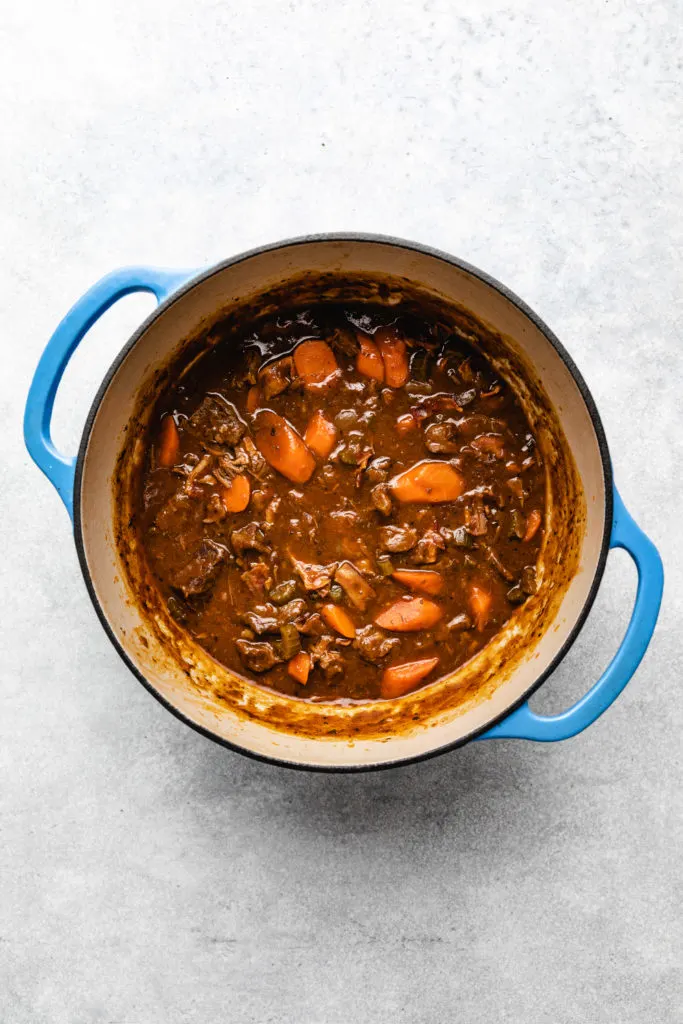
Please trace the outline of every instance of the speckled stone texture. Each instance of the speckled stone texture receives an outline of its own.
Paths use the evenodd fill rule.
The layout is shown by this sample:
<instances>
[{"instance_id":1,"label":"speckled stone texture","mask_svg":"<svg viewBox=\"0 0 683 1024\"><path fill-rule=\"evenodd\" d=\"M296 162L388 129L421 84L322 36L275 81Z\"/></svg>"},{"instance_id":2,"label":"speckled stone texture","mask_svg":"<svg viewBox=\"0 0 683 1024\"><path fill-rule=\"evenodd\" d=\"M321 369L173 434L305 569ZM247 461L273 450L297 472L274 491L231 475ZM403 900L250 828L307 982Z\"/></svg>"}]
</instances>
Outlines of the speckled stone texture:
<instances>
[{"instance_id":1,"label":"speckled stone texture","mask_svg":"<svg viewBox=\"0 0 683 1024\"><path fill-rule=\"evenodd\" d=\"M492 1024L673 1024L683 1019L681 750L682 716L683 208L683 12L679 2L402 0L329 2L120 0L107 4L31 0L3 8L2 32L2 371L0 378L3 562L0 748L0 1020L5 1024ZM254 245L305 232L346 229L392 233L447 249L498 276L539 311L568 347L587 379L604 418L619 486L630 511L661 547L668 578L660 625L641 669L616 705L589 731L565 744L485 743L415 766L376 775L337 777L294 773L250 762L195 735L152 700L117 658L96 619L81 579L65 511L21 446L21 417L28 384L41 349L67 307L99 276L124 263L202 266ZM565 706L591 685L621 640L633 601L636 575L625 553L612 554L598 601L577 644L533 704L544 711ZM65 450L74 451L89 403L107 365L152 302L139 296L120 303L92 332L68 370L56 409L55 437Z\"/></svg>"}]
</instances>

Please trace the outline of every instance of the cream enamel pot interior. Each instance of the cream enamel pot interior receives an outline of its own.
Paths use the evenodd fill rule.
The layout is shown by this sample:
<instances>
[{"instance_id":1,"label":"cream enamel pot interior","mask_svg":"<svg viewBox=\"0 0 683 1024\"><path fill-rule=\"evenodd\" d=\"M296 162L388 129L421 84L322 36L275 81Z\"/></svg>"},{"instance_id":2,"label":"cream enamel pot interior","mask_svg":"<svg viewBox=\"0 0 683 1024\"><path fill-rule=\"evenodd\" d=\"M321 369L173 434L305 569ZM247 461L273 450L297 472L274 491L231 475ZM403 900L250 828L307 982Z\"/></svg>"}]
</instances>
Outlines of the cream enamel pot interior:
<instances>
[{"instance_id":1,"label":"cream enamel pot interior","mask_svg":"<svg viewBox=\"0 0 683 1024\"><path fill-rule=\"evenodd\" d=\"M399 239L362 235L327 235L295 239L245 253L198 274L134 268L113 273L94 286L67 314L45 349L30 389L25 416L25 441L33 459L55 485L74 520L75 540L87 588L109 638L140 681L173 713L205 735L245 754L292 767L345 771L381 768L430 756L477 738L515 737L548 741L569 738L593 722L618 696L642 658L656 623L663 585L662 565L655 548L630 518L613 487L609 453L598 414L587 387L566 351L539 318L508 290L478 270L445 254ZM546 592L553 597L538 613L533 634L528 619L519 619L491 655L470 669L469 679L489 680L482 691L454 701L460 681L420 691L422 703L410 703L412 697L375 704L372 721L360 712L322 708L315 723L297 713L290 722L271 693L242 681L226 683L221 666L169 635L169 624L150 615L132 588L129 569L122 561L119 531L122 460L136 450L131 435L145 423L132 421L134 412L149 406L172 357L209 327L219 313L282 291L291 281L319 281L323 288L355 279L384 282L384 291L411 289L469 313L499 336L535 378L550 419L555 415L575 481L585 500L576 521L551 502L547 534L564 528L563 542L575 547L575 570L561 587L553 565L545 565ZM531 711L526 700L558 664L576 637L595 597L610 546L624 546L636 561L639 579L635 608L625 638L607 670L578 703L560 715L545 718ZM115 301L133 291L151 291L161 304L127 343L104 380L88 416L77 460L58 454L50 439L50 420L55 393L70 356L93 323Z\"/></svg>"}]
</instances>

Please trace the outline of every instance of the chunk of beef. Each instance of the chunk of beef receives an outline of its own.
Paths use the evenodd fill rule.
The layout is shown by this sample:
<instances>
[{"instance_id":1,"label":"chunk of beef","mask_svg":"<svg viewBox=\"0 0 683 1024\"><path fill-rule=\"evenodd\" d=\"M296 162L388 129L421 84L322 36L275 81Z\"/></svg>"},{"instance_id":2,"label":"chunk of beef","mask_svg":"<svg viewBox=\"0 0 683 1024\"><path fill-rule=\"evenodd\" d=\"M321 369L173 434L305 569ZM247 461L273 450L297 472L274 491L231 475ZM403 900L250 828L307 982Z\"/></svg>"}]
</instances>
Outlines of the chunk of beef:
<instances>
[{"instance_id":1,"label":"chunk of beef","mask_svg":"<svg viewBox=\"0 0 683 1024\"><path fill-rule=\"evenodd\" d=\"M309 615L299 624L296 625L300 633L307 636L320 636L325 633L326 627L319 613L316 612Z\"/></svg>"},{"instance_id":2,"label":"chunk of beef","mask_svg":"<svg viewBox=\"0 0 683 1024\"><path fill-rule=\"evenodd\" d=\"M191 497L200 497L202 492L198 484L202 482L202 478L209 472L213 461L213 455L208 453L203 455L196 464L192 467L187 475L183 489L186 494ZM215 484L215 479L210 477L213 481Z\"/></svg>"},{"instance_id":3,"label":"chunk of beef","mask_svg":"<svg viewBox=\"0 0 683 1024\"><path fill-rule=\"evenodd\" d=\"M501 433L505 428L505 422L498 418L494 418L481 413L476 413L459 418L456 422L456 426L460 435L469 440L480 434L488 432Z\"/></svg>"},{"instance_id":4,"label":"chunk of beef","mask_svg":"<svg viewBox=\"0 0 683 1024\"><path fill-rule=\"evenodd\" d=\"M532 565L527 565L522 571L520 579L520 585L525 594L532 595L536 593L538 589L538 582L536 570L536 567Z\"/></svg>"},{"instance_id":5,"label":"chunk of beef","mask_svg":"<svg viewBox=\"0 0 683 1024\"><path fill-rule=\"evenodd\" d=\"M338 651L333 649L335 644L335 638L329 635L323 635L308 647L308 651L313 665L319 665L328 681L344 673L345 664L344 659Z\"/></svg>"},{"instance_id":6,"label":"chunk of beef","mask_svg":"<svg viewBox=\"0 0 683 1024\"><path fill-rule=\"evenodd\" d=\"M292 356L286 356L261 368L258 375L258 379L264 398L267 400L280 394L287 390L292 382L294 373Z\"/></svg>"},{"instance_id":7,"label":"chunk of beef","mask_svg":"<svg viewBox=\"0 0 683 1024\"><path fill-rule=\"evenodd\" d=\"M233 477L248 472L258 481L262 483L269 477L273 475L266 461L261 454L250 436L245 436L233 452L218 456L218 468L214 473L224 486L229 486Z\"/></svg>"},{"instance_id":8,"label":"chunk of beef","mask_svg":"<svg viewBox=\"0 0 683 1024\"><path fill-rule=\"evenodd\" d=\"M306 612L307 606L305 601L300 598L296 598L287 602L278 609L277 614L279 624L290 623L301 617Z\"/></svg>"},{"instance_id":9,"label":"chunk of beef","mask_svg":"<svg viewBox=\"0 0 683 1024\"><path fill-rule=\"evenodd\" d=\"M253 632L259 636L267 633L279 633L280 625L276 617L264 616L258 614L254 611L249 611L239 616L240 620L248 626Z\"/></svg>"},{"instance_id":10,"label":"chunk of beef","mask_svg":"<svg viewBox=\"0 0 683 1024\"><path fill-rule=\"evenodd\" d=\"M478 453L483 460L489 461L502 460L505 456L504 440L502 435L498 433L484 433L474 438L470 443L471 447Z\"/></svg>"},{"instance_id":11,"label":"chunk of beef","mask_svg":"<svg viewBox=\"0 0 683 1024\"><path fill-rule=\"evenodd\" d=\"M247 428L233 405L221 396L216 394L209 394L203 400L190 418L189 425L193 432L205 443L217 445L235 447L244 435Z\"/></svg>"},{"instance_id":12,"label":"chunk of beef","mask_svg":"<svg viewBox=\"0 0 683 1024\"><path fill-rule=\"evenodd\" d=\"M488 529L488 521L485 510L481 502L477 502L465 507L466 529L473 536L482 536L486 534Z\"/></svg>"},{"instance_id":13,"label":"chunk of beef","mask_svg":"<svg viewBox=\"0 0 683 1024\"><path fill-rule=\"evenodd\" d=\"M438 530L430 529L420 538L411 557L412 561L418 564L431 564L437 561L440 551L445 550L446 544L442 535Z\"/></svg>"},{"instance_id":14,"label":"chunk of beef","mask_svg":"<svg viewBox=\"0 0 683 1024\"><path fill-rule=\"evenodd\" d=\"M368 547L364 540L356 536L356 537L346 535L339 538L339 542L338 547L341 554L345 559L351 559L359 570L369 575L374 575L375 569Z\"/></svg>"},{"instance_id":15,"label":"chunk of beef","mask_svg":"<svg viewBox=\"0 0 683 1024\"><path fill-rule=\"evenodd\" d=\"M506 597L509 602L514 605L521 604L528 598L520 584L515 584L506 592Z\"/></svg>"},{"instance_id":16,"label":"chunk of beef","mask_svg":"<svg viewBox=\"0 0 683 1024\"><path fill-rule=\"evenodd\" d=\"M389 488L386 483L379 483L374 486L370 493L371 501L375 509L385 516L391 515L393 508Z\"/></svg>"},{"instance_id":17,"label":"chunk of beef","mask_svg":"<svg viewBox=\"0 0 683 1024\"><path fill-rule=\"evenodd\" d=\"M475 545L472 536L464 525L452 529L442 526L439 530L449 546L450 544L458 548L471 548Z\"/></svg>"},{"instance_id":18,"label":"chunk of beef","mask_svg":"<svg viewBox=\"0 0 683 1024\"><path fill-rule=\"evenodd\" d=\"M453 411L462 411L462 408L458 400L450 393L437 393L420 399L418 403L409 410L418 423L440 412Z\"/></svg>"},{"instance_id":19,"label":"chunk of beef","mask_svg":"<svg viewBox=\"0 0 683 1024\"><path fill-rule=\"evenodd\" d=\"M344 560L337 568L335 574L335 580L343 589L352 604L361 611L365 611L369 603L375 596L375 592L352 563Z\"/></svg>"},{"instance_id":20,"label":"chunk of beef","mask_svg":"<svg viewBox=\"0 0 683 1024\"><path fill-rule=\"evenodd\" d=\"M242 349L241 356L239 363L231 372L230 377L230 382L231 386L241 389L256 383L258 370L261 360L261 354L259 348L254 345L250 345Z\"/></svg>"},{"instance_id":21,"label":"chunk of beef","mask_svg":"<svg viewBox=\"0 0 683 1024\"><path fill-rule=\"evenodd\" d=\"M329 586L332 581L336 568L336 563L331 563L326 566L303 562L291 555L290 559L295 572L300 579L305 589L308 591L320 590Z\"/></svg>"},{"instance_id":22,"label":"chunk of beef","mask_svg":"<svg viewBox=\"0 0 683 1024\"><path fill-rule=\"evenodd\" d=\"M480 484L462 493L458 500L462 502L466 505L489 504L495 503L496 499L496 490L492 484Z\"/></svg>"},{"instance_id":23,"label":"chunk of beef","mask_svg":"<svg viewBox=\"0 0 683 1024\"><path fill-rule=\"evenodd\" d=\"M248 465L248 469L257 480L262 481L273 475L265 459L259 450L251 437L247 435L243 439L242 443L239 450L247 454Z\"/></svg>"},{"instance_id":24,"label":"chunk of beef","mask_svg":"<svg viewBox=\"0 0 683 1024\"><path fill-rule=\"evenodd\" d=\"M432 423L424 430L424 439L425 445L430 452L437 453L453 454L459 451L462 441L458 434L457 424L452 418L441 422Z\"/></svg>"},{"instance_id":25,"label":"chunk of beef","mask_svg":"<svg viewBox=\"0 0 683 1024\"><path fill-rule=\"evenodd\" d=\"M266 508L272 499L272 491L268 488L259 488L251 492L251 498L250 507L257 512L263 512Z\"/></svg>"},{"instance_id":26,"label":"chunk of beef","mask_svg":"<svg viewBox=\"0 0 683 1024\"><path fill-rule=\"evenodd\" d=\"M364 475L368 464L371 458L374 453L374 449L370 448L365 450L365 451L361 456L358 463L358 467L355 473L355 485L358 489L362 486Z\"/></svg>"},{"instance_id":27,"label":"chunk of beef","mask_svg":"<svg viewBox=\"0 0 683 1024\"><path fill-rule=\"evenodd\" d=\"M384 632L372 625L368 625L357 632L354 645L363 659L373 664L377 664L393 650L400 646L400 639L387 636Z\"/></svg>"},{"instance_id":28,"label":"chunk of beef","mask_svg":"<svg viewBox=\"0 0 683 1024\"><path fill-rule=\"evenodd\" d=\"M370 461L367 467L365 475L368 480L374 484L386 482L389 478L392 462L390 458L386 456L377 456Z\"/></svg>"},{"instance_id":29,"label":"chunk of beef","mask_svg":"<svg viewBox=\"0 0 683 1024\"><path fill-rule=\"evenodd\" d=\"M231 486L233 478L246 472L249 465L249 460L246 452L239 448L233 453L219 456L218 460L218 464L214 469L214 474L219 482L225 487L229 489Z\"/></svg>"},{"instance_id":30,"label":"chunk of beef","mask_svg":"<svg viewBox=\"0 0 683 1024\"><path fill-rule=\"evenodd\" d=\"M508 520L509 524L508 531L508 538L513 539L522 540L526 531L526 519L522 512L517 508L512 508L509 513Z\"/></svg>"},{"instance_id":31,"label":"chunk of beef","mask_svg":"<svg viewBox=\"0 0 683 1024\"><path fill-rule=\"evenodd\" d=\"M245 527L232 531L230 537L232 548L237 556L241 556L247 551L255 551L266 554L270 552L270 549L266 542L265 535L259 523L255 522L251 522Z\"/></svg>"},{"instance_id":32,"label":"chunk of beef","mask_svg":"<svg viewBox=\"0 0 683 1024\"><path fill-rule=\"evenodd\" d=\"M378 533L381 550L397 553L411 550L416 544L418 539L416 530L411 527L407 527L390 525L380 528Z\"/></svg>"},{"instance_id":33,"label":"chunk of beef","mask_svg":"<svg viewBox=\"0 0 683 1024\"><path fill-rule=\"evenodd\" d=\"M340 648L346 648L352 646L353 642L352 638L347 638L336 634L333 638L333 643L335 647Z\"/></svg>"},{"instance_id":34,"label":"chunk of beef","mask_svg":"<svg viewBox=\"0 0 683 1024\"><path fill-rule=\"evenodd\" d=\"M263 597L272 583L272 576L269 568L264 562L257 562L241 575L241 578L252 594L258 597Z\"/></svg>"},{"instance_id":35,"label":"chunk of beef","mask_svg":"<svg viewBox=\"0 0 683 1024\"><path fill-rule=\"evenodd\" d=\"M201 543L189 562L170 576L171 585L186 599L206 593L214 584L226 555L226 549L206 538Z\"/></svg>"},{"instance_id":36,"label":"chunk of beef","mask_svg":"<svg viewBox=\"0 0 683 1024\"><path fill-rule=\"evenodd\" d=\"M213 493L210 497L207 504L206 513L203 523L208 524L219 523L226 517L227 511L221 495Z\"/></svg>"},{"instance_id":37,"label":"chunk of beef","mask_svg":"<svg viewBox=\"0 0 683 1024\"><path fill-rule=\"evenodd\" d=\"M329 345L337 352L351 359L355 357L359 349L359 344L356 333L351 327L340 327L333 331L326 339Z\"/></svg>"},{"instance_id":38,"label":"chunk of beef","mask_svg":"<svg viewBox=\"0 0 683 1024\"><path fill-rule=\"evenodd\" d=\"M359 416L358 411L354 408L343 408L334 416L334 422L338 429L344 433L354 430L358 426Z\"/></svg>"},{"instance_id":39,"label":"chunk of beef","mask_svg":"<svg viewBox=\"0 0 683 1024\"><path fill-rule=\"evenodd\" d=\"M253 642L238 638L235 643L241 658L246 668L253 672L260 673L268 671L281 661L273 645L269 642L262 641L258 642Z\"/></svg>"},{"instance_id":40,"label":"chunk of beef","mask_svg":"<svg viewBox=\"0 0 683 1024\"><path fill-rule=\"evenodd\" d=\"M269 594L269 599L272 604L279 606L283 606L292 600L296 594L297 584L295 580L291 579L286 579L276 585Z\"/></svg>"}]
</instances>

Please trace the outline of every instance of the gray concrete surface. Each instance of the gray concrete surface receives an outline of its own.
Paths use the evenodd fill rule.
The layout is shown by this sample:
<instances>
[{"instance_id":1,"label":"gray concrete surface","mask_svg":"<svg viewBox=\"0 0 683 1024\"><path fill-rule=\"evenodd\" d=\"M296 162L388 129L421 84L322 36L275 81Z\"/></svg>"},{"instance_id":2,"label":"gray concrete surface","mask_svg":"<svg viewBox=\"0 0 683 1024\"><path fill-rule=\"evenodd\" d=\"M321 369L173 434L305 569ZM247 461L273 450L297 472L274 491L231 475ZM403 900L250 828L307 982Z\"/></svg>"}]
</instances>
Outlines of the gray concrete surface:
<instances>
[{"instance_id":1,"label":"gray concrete surface","mask_svg":"<svg viewBox=\"0 0 683 1024\"><path fill-rule=\"evenodd\" d=\"M669 1024L683 1019L681 864L682 595L683 157L683 12L679 2L560 0L305 3L118 0L104 5L36 0L2 8L2 231L1 517L3 541L0 906L0 1021L4 1024L348 1024L490 1024ZM661 623L644 664L616 706L579 739L549 747L513 742L480 744L422 765L359 778L301 775L259 765L215 747L177 722L143 691L109 646L85 594L64 509L22 449L20 422L27 385L42 347L69 304L105 271L131 262L198 267L259 243L310 231L344 229L397 233L451 250L504 280L541 312L575 356L602 410L622 496L663 552L668 575ZM564 707L591 684L618 644L632 606L635 575L626 555L616 554L582 637L535 703L545 709ZM55 435L65 450L74 450L88 404L109 361L148 307L148 299L124 301L94 330L70 368L57 404Z\"/></svg>"}]
</instances>

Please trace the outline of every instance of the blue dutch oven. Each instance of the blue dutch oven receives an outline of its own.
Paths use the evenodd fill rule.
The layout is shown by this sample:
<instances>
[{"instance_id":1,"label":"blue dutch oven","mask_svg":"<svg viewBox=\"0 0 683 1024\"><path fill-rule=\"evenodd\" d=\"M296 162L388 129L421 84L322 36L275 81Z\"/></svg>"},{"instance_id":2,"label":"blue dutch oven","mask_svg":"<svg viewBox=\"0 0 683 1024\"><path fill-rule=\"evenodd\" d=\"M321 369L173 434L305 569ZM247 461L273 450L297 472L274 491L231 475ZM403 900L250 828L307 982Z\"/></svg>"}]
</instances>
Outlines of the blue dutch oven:
<instances>
[{"instance_id":1,"label":"blue dutch oven","mask_svg":"<svg viewBox=\"0 0 683 1024\"><path fill-rule=\"evenodd\" d=\"M615 489L606 439L595 404L572 359L546 325L514 294L481 271L448 255L408 241L369 235L324 235L291 240L247 252L200 273L134 267L108 274L79 300L61 322L43 352L30 389L25 414L25 441L31 456L58 491L73 522L75 540L85 581L98 615L114 646L141 682L175 715L210 738L251 756L289 766L322 770L350 771L386 767L435 755L474 739L516 738L540 741L564 740L587 728L612 704L638 667L653 633L663 591L663 570L658 551L629 515ZM463 702L459 673L396 701L349 708L292 701L232 675L191 644L172 643L163 623L150 621L120 554L119 516L121 459L134 450L130 432L144 429L156 380L198 330L224 310L311 273L397 280L465 309L501 334L534 376L556 416L554 431L570 454L585 501L584 517L561 517L550 486L546 535L566 531L561 548L577 550L576 570L552 608L531 622L522 610L492 643L496 648L495 669L487 647L462 670L483 683L478 692ZM608 667L577 703L559 715L545 716L532 712L527 700L556 667L580 631L599 587L610 547L628 550L639 572L635 605L626 635ZM96 320L121 297L139 291L152 293L160 304L124 347L104 379L89 413L77 458L61 454L51 441L50 424L55 394L71 355ZM555 565L545 562L541 587L558 588ZM521 655L509 655L521 637L527 637Z\"/></svg>"}]
</instances>

